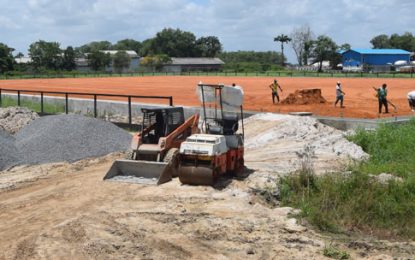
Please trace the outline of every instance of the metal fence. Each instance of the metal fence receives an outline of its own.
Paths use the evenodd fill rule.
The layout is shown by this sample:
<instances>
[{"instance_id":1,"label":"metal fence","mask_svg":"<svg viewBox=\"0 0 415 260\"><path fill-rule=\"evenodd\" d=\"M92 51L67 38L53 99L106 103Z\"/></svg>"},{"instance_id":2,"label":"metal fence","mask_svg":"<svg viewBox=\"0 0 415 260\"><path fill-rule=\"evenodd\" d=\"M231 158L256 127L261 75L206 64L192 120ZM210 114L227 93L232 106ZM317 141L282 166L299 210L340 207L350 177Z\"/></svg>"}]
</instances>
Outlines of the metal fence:
<instances>
[{"instance_id":1,"label":"metal fence","mask_svg":"<svg viewBox=\"0 0 415 260\"><path fill-rule=\"evenodd\" d=\"M153 96L131 95L112 94L92 93L70 92L48 91L39 91L16 89L8 89L0 88L0 108L3 104L3 100L2 96L6 93L10 94L17 93L17 105L20 106L21 104L21 96L24 94L29 94L35 96L40 94L40 114L42 115L46 114L44 108L44 97L47 96L53 97L56 96L64 96L65 102L65 113L68 114L69 110L69 104L70 96L92 97L93 101L93 112L95 119L98 115L97 104L100 96L101 97L122 98L127 100L128 112L128 125L131 129L133 127L132 120L132 99L157 99L166 100L169 106L173 106L173 96ZM88 98L85 99L88 100Z\"/></svg>"},{"instance_id":2,"label":"metal fence","mask_svg":"<svg viewBox=\"0 0 415 260\"><path fill-rule=\"evenodd\" d=\"M147 72L125 73L120 74L116 73L59 73L27 74L8 74L0 75L0 79L27 79L50 78L77 78L120 77L134 77L157 76L217 76L254 77L252 76L261 77L356 77L379 78L413 78L414 71L406 72L399 72L395 71L385 72L350 71L327 70L323 72L304 70L267 71L247 72L227 70L228 71L204 71L172 72Z\"/></svg>"}]
</instances>

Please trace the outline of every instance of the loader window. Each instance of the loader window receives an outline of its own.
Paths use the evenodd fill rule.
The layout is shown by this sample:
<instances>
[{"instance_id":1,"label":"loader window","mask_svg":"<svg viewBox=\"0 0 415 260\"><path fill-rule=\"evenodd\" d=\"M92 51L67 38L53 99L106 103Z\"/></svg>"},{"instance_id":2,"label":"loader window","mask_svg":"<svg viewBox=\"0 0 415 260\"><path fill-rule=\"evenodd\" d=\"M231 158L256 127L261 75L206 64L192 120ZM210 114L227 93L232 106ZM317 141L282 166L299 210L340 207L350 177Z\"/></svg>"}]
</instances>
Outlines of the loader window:
<instances>
[{"instance_id":1,"label":"loader window","mask_svg":"<svg viewBox=\"0 0 415 260\"><path fill-rule=\"evenodd\" d=\"M175 130L181 125L184 123L184 116L182 108L181 110L174 111L170 111L170 113L168 114L166 130L166 136L173 132Z\"/></svg>"}]
</instances>

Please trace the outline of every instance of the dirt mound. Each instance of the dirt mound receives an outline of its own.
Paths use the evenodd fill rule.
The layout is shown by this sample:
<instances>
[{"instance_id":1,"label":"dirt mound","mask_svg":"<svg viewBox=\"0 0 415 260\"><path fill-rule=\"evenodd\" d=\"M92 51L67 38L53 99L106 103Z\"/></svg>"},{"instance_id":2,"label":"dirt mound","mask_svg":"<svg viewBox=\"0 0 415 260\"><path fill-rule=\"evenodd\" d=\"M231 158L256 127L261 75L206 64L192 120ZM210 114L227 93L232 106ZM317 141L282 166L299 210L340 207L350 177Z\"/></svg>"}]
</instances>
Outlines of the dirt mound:
<instances>
[{"instance_id":1,"label":"dirt mound","mask_svg":"<svg viewBox=\"0 0 415 260\"><path fill-rule=\"evenodd\" d=\"M297 90L293 93L291 93L280 103L285 104L293 104L300 105L317 104L325 103L327 102L325 98L323 97L321 93L321 89L299 89L301 90Z\"/></svg>"},{"instance_id":2,"label":"dirt mound","mask_svg":"<svg viewBox=\"0 0 415 260\"><path fill-rule=\"evenodd\" d=\"M8 107L6 108L0 108L0 128L7 132L11 134L15 134L21 129L28 124L39 117L37 113L23 107Z\"/></svg>"},{"instance_id":3,"label":"dirt mound","mask_svg":"<svg viewBox=\"0 0 415 260\"><path fill-rule=\"evenodd\" d=\"M261 171L283 173L289 173L299 169L302 156L307 152L307 147L309 147L316 172L319 173L334 171L343 166L349 160L356 161L360 161L368 158L368 155L358 146L345 138L345 133L333 128L320 123L315 119L311 117L307 117L284 115L266 113L252 116L245 121L245 160L246 164L249 168Z\"/></svg>"}]
</instances>

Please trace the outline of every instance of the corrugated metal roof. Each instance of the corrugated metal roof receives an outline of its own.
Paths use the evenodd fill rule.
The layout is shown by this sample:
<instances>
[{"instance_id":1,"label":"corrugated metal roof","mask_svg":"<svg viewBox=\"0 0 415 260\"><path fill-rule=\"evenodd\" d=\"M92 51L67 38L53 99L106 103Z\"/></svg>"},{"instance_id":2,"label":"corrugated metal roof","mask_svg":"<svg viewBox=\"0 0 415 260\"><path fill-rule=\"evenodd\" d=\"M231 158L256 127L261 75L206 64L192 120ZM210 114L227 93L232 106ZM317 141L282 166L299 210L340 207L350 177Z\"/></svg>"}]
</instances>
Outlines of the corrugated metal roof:
<instances>
[{"instance_id":1,"label":"corrugated metal roof","mask_svg":"<svg viewBox=\"0 0 415 260\"><path fill-rule=\"evenodd\" d=\"M125 52L132 58L138 57L138 55L135 51L131 50L126 50ZM111 55L115 55L116 53L120 51L121 50L103 50L100 52L109 53Z\"/></svg>"},{"instance_id":2,"label":"corrugated metal roof","mask_svg":"<svg viewBox=\"0 0 415 260\"><path fill-rule=\"evenodd\" d=\"M222 59L217 58L171 58L172 62L169 64L176 65L221 65L225 63L221 60Z\"/></svg>"},{"instance_id":3,"label":"corrugated metal roof","mask_svg":"<svg viewBox=\"0 0 415 260\"><path fill-rule=\"evenodd\" d=\"M365 49L353 48L350 50L363 54L405 54L409 55L410 53L410 52L400 49Z\"/></svg>"},{"instance_id":4,"label":"corrugated metal roof","mask_svg":"<svg viewBox=\"0 0 415 260\"><path fill-rule=\"evenodd\" d=\"M29 57L23 57L19 58L15 58L16 63L21 64L26 64L32 62L32 59Z\"/></svg>"}]
</instances>

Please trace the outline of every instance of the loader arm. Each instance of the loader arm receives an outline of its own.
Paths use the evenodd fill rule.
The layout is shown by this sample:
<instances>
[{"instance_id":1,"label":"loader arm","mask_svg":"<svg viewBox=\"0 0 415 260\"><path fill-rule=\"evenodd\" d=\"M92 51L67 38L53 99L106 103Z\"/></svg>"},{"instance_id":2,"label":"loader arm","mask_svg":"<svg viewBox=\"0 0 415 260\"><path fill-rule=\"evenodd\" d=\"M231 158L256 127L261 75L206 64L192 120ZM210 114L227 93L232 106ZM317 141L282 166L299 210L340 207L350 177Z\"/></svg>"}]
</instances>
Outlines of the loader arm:
<instances>
[{"instance_id":1,"label":"loader arm","mask_svg":"<svg viewBox=\"0 0 415 260\"><path fill-rule=\"evenodd\" d=\"M199 118L199 114L194 114L189 118L181 125L171 133L167 136L165 138L161 138L161 142L164 142L164 147L171 148L171 147L178 148L180 147L181 142L183 142L186 138L192 134L198 133L199 131L198 126L197 128Z\"/></svg>"}]
</instances>

